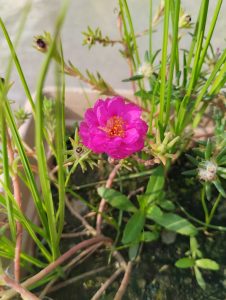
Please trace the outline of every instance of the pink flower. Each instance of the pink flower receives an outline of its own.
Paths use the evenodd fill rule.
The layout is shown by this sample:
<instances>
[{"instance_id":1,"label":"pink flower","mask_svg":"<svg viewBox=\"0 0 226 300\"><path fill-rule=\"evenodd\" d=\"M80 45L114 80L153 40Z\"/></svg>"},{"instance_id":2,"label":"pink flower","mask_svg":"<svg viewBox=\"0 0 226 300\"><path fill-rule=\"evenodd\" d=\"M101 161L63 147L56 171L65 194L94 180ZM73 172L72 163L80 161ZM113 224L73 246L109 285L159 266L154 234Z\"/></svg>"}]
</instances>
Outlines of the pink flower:
<instances>
[{"instance_id":1,"label":"pink flower","mask_svg":"<svg viewBox=\"0 0 226 300\"><path fill-rule=\"evenodd\" d=\"M80 125L79 134L84 145L96 153L107 153L111 158L120 159L127 157L133 153L141 150L144 146L144 140L147 132L148 126L141 118L141 109L135 104L126 103L124 99L120 97L113 97L105 100L99 99L93 108L87 109L84 120Z\"/></svg>"}]
</instances>

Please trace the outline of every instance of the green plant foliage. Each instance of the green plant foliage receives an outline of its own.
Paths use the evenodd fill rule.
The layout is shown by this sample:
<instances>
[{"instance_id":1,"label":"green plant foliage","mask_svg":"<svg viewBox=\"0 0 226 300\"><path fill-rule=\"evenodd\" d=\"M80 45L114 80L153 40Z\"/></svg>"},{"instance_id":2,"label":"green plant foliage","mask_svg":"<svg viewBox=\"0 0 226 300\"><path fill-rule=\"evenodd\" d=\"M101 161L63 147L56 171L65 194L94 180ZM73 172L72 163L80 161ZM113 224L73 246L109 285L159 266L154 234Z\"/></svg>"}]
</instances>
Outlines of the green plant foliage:
<instances>
[{"instance_id":1,"label":"green plant foliage","mask_svg":"<svg viewBox=\"0 0 226 300\"><path fill-rule=\"evenodd\" d=\"M203 258L201 259L197 259L195 262L196 266L203 269L215 270L219 270L219 264L214 261L210 259L207 259Z\"/></svg>"},{"instance_id":2,"label":"green plant foliage","mask_svg":"<svg viewBox=\"0 0 226 300\"><path fill-rule=\"evenodd\" d=\"M126 196L119 192L113 189L106 188L102 187L100 187L99 189L98 187L98 192L99 196L105 199L109 204L115 208L125 211L134 212L136 212L137 209L136 208Z\"/></svg>"},{"instance_id":3,"label":"green plant foliage","mask_svg":"<svg viewBox=\"0 0 226 300\"><path fill-rule=\"evenodd\" d=\"M140 237L145 221L145 213L142 211L137 211L129 220L127 223L123 233L122 242L123 243L125 244L134 243L138 241L139 241Z\"/></svg>"},{"instance_id":4,"label":"green plant foliage","mask_svg":"<svg viewBox=\"0 0 226 300\"><path fill-rule=\"evenodd\" d=\"M164 227L169 230L177 232L184 235L193 236L197 234L197 230L194 225L193 225L187 220L175 214L171 213L166 213L161 210L158 206L151 206L147 211L147 218L148 218L154 221L158 224Z\"/></svg>"},{"instance_id":5,"label":"green plant foliage","mask_svg":"<svg viewBox=\"0 0 226 300\"><path fill-rule=\"evenodd\" d=\"M185 257L183 258L182 258L176 261L175 266L179 268L185 269L188 268L193 267L195 266L195 262L193 258Z\"/></svg>"},{"instance_id":6,"label":"green plant foliage","mask_svg":"<svg viewBox=\"0 0 226 300\"><path fill-rule=\"evenodd\" d=\"M204 290L206 289L206 284L203 278L202 274L198 268L196 267L194 267L194 269L196 280L199 286Z\"/></svg>"}]
</instances>

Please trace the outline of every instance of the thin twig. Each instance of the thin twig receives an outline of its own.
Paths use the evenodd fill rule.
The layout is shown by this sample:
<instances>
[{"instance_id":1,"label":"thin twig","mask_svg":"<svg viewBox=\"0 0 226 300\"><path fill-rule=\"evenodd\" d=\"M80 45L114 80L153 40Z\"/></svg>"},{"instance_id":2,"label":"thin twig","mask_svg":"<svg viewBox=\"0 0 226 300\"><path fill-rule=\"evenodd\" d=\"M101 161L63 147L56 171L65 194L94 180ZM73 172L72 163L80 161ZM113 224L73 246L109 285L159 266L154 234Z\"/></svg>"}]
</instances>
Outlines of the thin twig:
<instances>
[{"instance_id":1,"label":"thin twig","mask_svg":"<svg viewBox=\"0 0 226 300\"><path fill-rule=\"evenodd\" d=\"M96 231L86 220L86 219L81 216L73 207L67 197L65 197L65 202L67 207L70 211L72 215L74 215L79 221L80 219L80 221L89 232L94 236L96 235Z\"/></svg>"},{"instance_id":2,"label":"thin twig","mask_svg":"<svg viewBox=\"0 0 226 300\"><path fill-rule=\"evenodd\" d=\"M89 232L85 231L81 231L83 232L74 232L66 233L62 233L61 238L67 239L68 238L74 238L78 237L85 236L89 235Z\"/></svg>"},{"instance_id":3,"label":"thin twig","mask_svg":"<svg viewBox=\"0 0 226 300\"><path fill-rule=\"evenodd\" d=\"M78 213L71 204L69 200L66 197L65 202L66 200L66 204L70 211L77 219L81 221L81 222L90 234L94 236L97 236L97 232L85 219L85 218ZM118 262L120 266L124 268L125 269L127 264L122 256L118 251L114 250L112 255L113 255ZM107 184L109 188L111 186L110 181L113 180L112 177L109 176L110 180L108 179L106 184L107 187ZM116 169L114 168L112 172ZM117 170L116 171L117 173ZM109 180L109 183L108 181ZM109 185L110 183L110 186Z\"/></svg>"},{"instance_id":4,"label":"thin twig","mask_svg":"<svg viewBox=\"0 0 226 300\"><path fill-rule=\"evenodd\" d=\"M9 277L5 274L0 276L0 280L3 280L6 285L11 288L16 292L20 294L23 299L36 300L40 300L40 298L39 298L29 291L27 290L15 281Z\"/></svg>"},{"instance_id":5,"label":"thin twig","mask_svg":"<svg viewBox=\"0 0 226 300\"><path fill-rule=\"evenodd\" d=\"M20 282L20 258L22 243L22 236L23 228L21 223L17 220L16 223L16 244L15 248L14 265L14 275L16 282ZM19 178L16 172L16 171L13 170L12 182L13 188L14 197L17 203L20 210L22 210L22 202L20 188ZM14 150L12 145L10 136L8 130L6 130L7 142L8 153L9 159L9 163L12 167L13 166L14 158Z\"/></svg>"},{"instance_id":6,"label":"thin twig","mask_svg":"<svg viewBox=\"0 0 226 300\"><path fill-rule=\"evenodd\" d=\"M100 243L98 244L92 245L92 246L88 248L83 251L73 259L64 267L63 266L63 271L64 273L73 266L74 266L78 263L81 263L81 260L85 258L86 259L102 245L102 243ZM59 279L57 278L55 278L49 282L45 287L39 296L41 298L42 298L48 293L51 291L52 291L52 287L54 283Z\"/></svg>"},{"instance_id":7,"label":"thin twig","mask_svg":"<svg viewBox=\"0 0 226 300\"><path fill-rule=\"evenodd\" d=\"M123 268L120 268L116 270L111 277L107 279L101 287L95 294L91 299L92 300L98 300L106 290L119 275L123 272Z\"/></svg>"},{"instance_id":8,"label":"thin twig","mask_svg":"<svg viewBox=\"0 0 226 300\"><path fill-rule=\"evenodd\" d=\"M120 253L120 252L115 250L112 254L118 262L121 268L122 267L125 271L127 267L127 264L123 257Z\"/></svg>"},{"instance_id":9,"label":"thin twig","mask_svg":"<svg viewBox=\"0 0 226 300\"><path fill-rule=\"evenodd\" d=\"M110 267L111 266L104 266L87 272L72 278L68 279L68 280L61 283L57 285L52 288L51 288L49 292L53 292L60 289L65 287L80 280L85 278L89 276L95 275L96 273L104 271Z\"/></svg>"},{"instance_id":10,"label":"thin twig","mask_svg":"<svg viewBox=\"0 0 226 300\"><path fill-rule=\"evenodd\" d=\"M129 283L130 275L132 271L132 262L130 261L127 265L127 266L123 279L119 288L114 298L114 300L121 300L126 291L127 287Z\"/></svg>"},{"instance_id":11,"label":"thin twig","mask_svg":"<svg viewBox=\"0 0 226 300\"><path fill-rule=\"evenodd\" d=\"M98 211L97 219L96 224L96 228L97 234L101 234L102 217L102 213L104 212L106 202L105 199L101 199L101 200ZM106 183L106 188L110 188L112 186L114 179L115 178L117 173L121 166L121 164L117 164L113 169L110 174Z\"/></svg>"},{"instance_id":12,"label":"thin twig","mask_svg":"<svg viewBox=\"0 0 226 300\"><path fill-rule=\"evenodd\" d=\"M68 270L76 265L80 264L85 260L91 256L96 250L102 246L102 243L100 243L92 246L83 251L77 256L73 259L63 268L64 272L68 271Z\"/></svg>"},{"instance_id":13,"label":"thin twig","mask_svg":"<svg viewBox=\"0 0 226 300\"><path fill-rule=\"evenodd\" d=\"M110 239L102 236L98 236L81 242L70 249L61 256L55 261L51 263L45 268L35 275L33 277L29 278L20 285L25 288L26 288L32 285L48 275L50 273L56 269L57 267L63 263L78 251L82 249L86 248L92 245L94 245L98 243L110 243L111 241ZM8 290L7 292L6 290L2 296L1 300L8 300L12 298L16 293L14 290Z\"/></svg>"}]
</instances>

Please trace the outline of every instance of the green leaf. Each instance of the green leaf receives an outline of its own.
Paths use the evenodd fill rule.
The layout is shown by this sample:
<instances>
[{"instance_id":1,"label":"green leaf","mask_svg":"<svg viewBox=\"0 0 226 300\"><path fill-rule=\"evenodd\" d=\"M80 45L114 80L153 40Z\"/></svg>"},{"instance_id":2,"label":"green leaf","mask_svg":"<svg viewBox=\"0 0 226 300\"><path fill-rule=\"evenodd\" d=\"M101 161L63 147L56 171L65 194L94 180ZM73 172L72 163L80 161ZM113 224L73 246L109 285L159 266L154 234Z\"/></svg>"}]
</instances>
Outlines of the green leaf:
<instances>
[{"instance_id":1,"label":"green leaf","mask_svg":"<svg viewBox=\"0 0 226 300\"><path fill-rule=\"evenodd\" d=\"M152 96L152 92L150 91L146 91L142 89L138 91L135 93L135 96L139 97L144 100L150 100Z\"/></svg>"},{"instance_id":2,"label":"green leaf","mask_svg":"<svg viewBox=\"0 0 226 300\"><path fill-rule=\"evenodd\" d=\"M148 209L147 214L147 218L151 219L160 225L164 227L169 230L177 232L181 234L186 235L193 236L197 234L197 229L190 222L183 218L175 214L171 213L164 213L159 207L155 206L152 206Z\"/></svg>"},{"instance_id":3,"label":"green leaf","mask_svg":"<svg viewBox=\"0 0 226 300\"><path fill-rule=\"evenodd\" d=\"M164 175L164 169L162 165L159 165L154 171L150 177L145 194L149 196L148 198L148 202L147 204L158 198L159 196L162 192L164 185L165 180Z\"/></svg>"},{"instance_id":4,"label":"green leaf","mask_svg":"<svg viewBox=\"0 0 226 300\"><path fill-rule=\"evenodd\" d=\"M126 82L139 80L143 78L145 76L141 75L137 75L133 76L129 78L122 80L122 82Z\"/></svg>"},{"instance_id":5,"label":"green leaf","mask_svg":"<svg viewBox=\"0 0 226 300\"><path fill-rule=\"evenodd\" d=\"M194 254L195 257L196 255L196 253L199 248L199 245L196 238L195 237L191 237L190 240L190 247L192 254Z\"/></svg>"},{"instance_id":6,"label":"green leaf","mask_svg":"<svg viewBox=\"0 0 226 300\"><path fill-rule=\"evenodd\" d=\"M206 160L210 160L211 155L212 151L212 144L209 138L207 141L207 143L205 153L205 158Z\"/></svg>"},{"instance_id":7,"label":"green leaf","mask_svg":"<svg viewBox=\"0 0 226 300\"><path fill-rule=\"evenodd\" d=\"M208 201L212 200L211 199L211 186L210 182L205 182L204 184L206 196Z\"/></svg>"},{"instance_id":8,"label":"green leaf","mask_svg":"<svg viewBox=\"0 0 226 300\"><path fill-rule=\"evenodd\" d=\"M128 223L127 223L123 233L122 243L126 244L129 243L134 243L140 239L140 235L143 229L143 228L145 221L145 215L143 211L138 211L129 219Z\"/></svg>"},{"instance_id":9,"label":"green leaf","mask_svg":"<svg viewBox=\"0 0 226 300\"><path fill-rule=\"evenodd\" d=\"M180 174L187 176L185 175L189 176L193 176L197 174L197 169L193 169L191 170L185 171Z\"/></svg>"},{"instance_id":10,"label":"green leaf","mask_svg":"<svg viewBox=\"0 0 226 300\"><path fill-rule=\"evenodd\" d=\"M113 189L105 188L106 187L102 187L98 188L98 194L103 198L112 206L121 210L127 211L134 212L137 210L136 208L130 201L126 196L119 192Z\"/></svg>"},{"instance_id":11,"label":"green leaf","mask_svg":"<svg viewBox=\"0 0 226 300\"><path fill-rule=\"evenodd\" d=\"M206 289L206 284L201 273L197 267L194 267L195 275L198 285L204 290Z\"/></svg>"},{"instance_id":12,"label":"green leaf","mask_svg":"<svg viewBox=\"0 0 226 300\"><path fill-rule=\"evenodd\" d=\"M160 203L159 204L159 205L161 208L169 211L173 211L175 208L175 206L173 202L169 200L165 200Z\"/></svg>"},{"instance_id":13,"label":"green leaf","mask_svg":"<svg viewBox=\"0 0 226 300\"><path fill-rule=\"evenodd\" d=\"M139 251L139 246L140 244L138 243L136 244L135 244L129 247L129 258L131 261L136 259L137 256Z\"/></svg>"},{"instance_id":14,"label":"green leaf","mask_svg":"<svg viewBox=\"0 0 226 300\"><path fill-rule=\"evenodd\" d=\"M198 166L198 161L196 161L196 159L192 156L188 154L186 154L186 156L190 162L196 166Z\"/></svg>"},{"instance_id":15,"label":"green leaf","mask_svg":"<svg viewBox=\"0 0 226 300\"><path fill-rule=\"evenodd\" d=\"M187 257L183 257L185 258L182 258L176 261L175 266L179 268L189 268L194 266L195 264L195 263L194 259Z\"/></svg>"},{"instance_id":16,"label":"green leaf","mask_svg":"<svg viewBox=\"0 0 226 300\"><path fill-rule=\"evenodd\" d=\"M220 267L218 263L213 260L205 258L201 259L196 260L195 265L196 263L196 266L204 269L215 270L219 270Z\"/></svg>"},{"instance_id":17,"label":"green leaf","mask_svg":"<svg viewBox=\"0 0 226 300\"><path fill-rule=\"evenodd\" d=\"M159 233L157 232L146 231L142 233L141 238L140 240L144 242L149 242L157 240L159 237Z\"/></svg>"},{"instance_id":18,"label":"green leaf","mask_svg":"<svg viewBox=\"0 0 226 300\"><path fill-rule=\"evenodd\" d=\"M224 160L225 160L226 152L226 147L224 147L219 153L216 158L216 161L218 165L221 165Z\"/></svg>"},{"instance_id":19,"label":"green leaf","mask_svg":"<svg viewBox=\"0 0 226 300\"><path fill-rule=\"evenodd\" d=\"M218 191L222 196L226 198L226 193L223 188L220 181L219 180L215 180L214 182L213 180L213 183Z\"/></svg>"}]
</instances>

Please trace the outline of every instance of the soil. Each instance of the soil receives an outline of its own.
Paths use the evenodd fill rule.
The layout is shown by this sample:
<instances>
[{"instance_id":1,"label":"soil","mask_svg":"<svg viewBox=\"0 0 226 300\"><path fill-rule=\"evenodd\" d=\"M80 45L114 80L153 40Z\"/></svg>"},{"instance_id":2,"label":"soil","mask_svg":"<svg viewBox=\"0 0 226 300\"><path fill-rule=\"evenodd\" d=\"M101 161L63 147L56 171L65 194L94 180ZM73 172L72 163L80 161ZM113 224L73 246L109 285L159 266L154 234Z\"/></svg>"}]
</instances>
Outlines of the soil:
<instances>
[{"instance_id":1,"label":"soil","mask_svg":"<svg viewBox=\"0 0 226 300\"><path fill-rule=\"evenodd\" d=\"M205 292L199 287L195 279L192 269L179 269L174 266L176 260L184 256L185 252L189 250L189 238L181 235L172 236L172 234L163 230L161 237L158 241L144 244L133 270L130 283L124 299L127 300L203 300L226 300L226 233L210 230L207 234L201 231L198 236L198 240L203 256L217 261L221 266L218 272L204 270L202 273L207 285ZM109 254L106 250L102 249L74 268L57 282L59 283L87 272L96 269L96 273L58 290L55 292L48 294L48 299L61 300L70 300L74 299L85 300L91 299L103 282L111 276L115 267L112 260L109 267L105 270L98 273L98 269L109 264ZM166 194L168 199L174 202L177 207L178 203L184 207L191 215L200 220L204 219L202 208L200 201L200 189L201 185L194 179L180 175L185 169L189 169L189 163L184 155L172 167L168 175L167 180ZM96 170L83 174L78 168L71 180L71 186L75 182L80 185L96 181L103 178L106 174L99 174ZM148 177L143 177L138 179L130 180L123 182L123 191L125 194L147 184ZM78 193L84 198L89 199L89 203L93 205L97 204L99 200L95 186L80 190ZM67 209L64 232L70 232L75 231L79 224ZM101 299L108 300L112 300L123 276L119 276L117 280L109 287ZM224 202L219 208L212 222L214 224L224 226L226 219ZM61 248L62 253L82 239L77 238L72 239L62 239ZM106 225L104 229L105 233L114 239L116 234L114 230L111 226ZM128 260L128 249L123 249L122 253ZM122 186L117 183L113 186L119 190ZM162 240L166 241L166 239L170 239L170 243L166 244ZM184 216L178 207L177 212Z\"/></svg>"}]
</instances>

